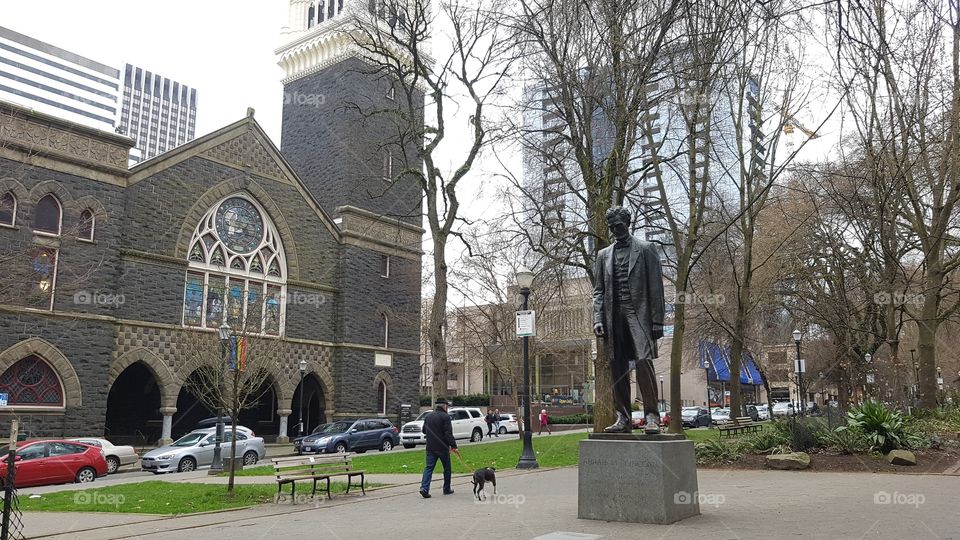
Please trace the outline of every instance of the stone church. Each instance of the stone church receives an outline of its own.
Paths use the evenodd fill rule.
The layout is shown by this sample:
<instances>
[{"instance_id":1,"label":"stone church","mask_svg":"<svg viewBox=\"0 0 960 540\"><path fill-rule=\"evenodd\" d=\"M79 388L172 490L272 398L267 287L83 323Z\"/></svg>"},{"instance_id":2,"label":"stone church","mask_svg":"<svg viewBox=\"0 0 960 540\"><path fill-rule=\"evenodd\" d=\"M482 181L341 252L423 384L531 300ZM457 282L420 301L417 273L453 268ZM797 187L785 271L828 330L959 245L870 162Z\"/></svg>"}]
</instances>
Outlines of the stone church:
<instances>
[{"instance_id":1,"label":"stone church","mask_svg":"<svg viewBox=\"0 0 960 540\"><path fill-rule=\"evenodd\" d=\"M389 125L361 112L367 107L389 109L396 95L389 81L375 75L350 44L345 25L361 3L290 1L291 21L277 54L285 75L281 149L267 137L250 110L244 119L128 169L127 154L134 141L0 102L0 334L0 393L7 393L7 405L0 408L2 426L15 416L29 437L105 435L115 442L145 444L178 437L212 414L189 383L198 365L189 350L198 339L216 339L223 327L271 344L276 357L269 362L260 398L238 420L269 440L286 441L301 420L306 430L333 419L381 416L396 420L400 405L418 403L421 268L421 191L415 180L394 175L393 156L411 153L389 139Z\"/></svg>"}]
</instances>

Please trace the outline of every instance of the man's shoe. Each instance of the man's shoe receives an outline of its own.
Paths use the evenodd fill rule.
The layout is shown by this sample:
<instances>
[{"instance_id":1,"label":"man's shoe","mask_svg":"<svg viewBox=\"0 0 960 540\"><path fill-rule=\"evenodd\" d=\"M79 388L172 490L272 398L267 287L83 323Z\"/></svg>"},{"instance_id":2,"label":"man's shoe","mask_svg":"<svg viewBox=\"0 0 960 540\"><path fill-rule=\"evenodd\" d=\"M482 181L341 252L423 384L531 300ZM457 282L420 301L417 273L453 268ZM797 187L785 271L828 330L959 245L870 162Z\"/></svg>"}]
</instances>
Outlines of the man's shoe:
<instances>
[{"instance_id":1,"label":"man's shoe","mask_svg":"<svg viewBox=\"0 0 960 540\"><path fill-rule=\"evenodd\" d=\"M658 414L648 413L645 418L645 426L644 430L646 434L656 434L660 432L660 417Z\"/></svg>"},{"instance_id":2,"label":"man's shoe","mask_svg":"<svg viewBox=\"0 0 960 540\"><path fill-rule=\"evenodd\" d=\"M605 428L603 432L610 433L631 433L632 431L629 419L623 415L621 411L616 411L616 419L615 423Z\"/></svg>"},{"instance_id":3,"label":"man's shoe","mask_svg":"<svg viewBox=\"0 0 960 540\"><path fill-rule=\"evenodd\" d=\"M450 489L452 490L444 491L443 494L445 495L449 495L454 494L454 490Z\"/></svg>"},{"instance_id":4,"label":"man's shoe","mask_svg":"<svg viewBox=\"0 0 960 540\"><path fill-rule=\"evenodd\" d=\"M428 492L420 490L419 492L422 497L426 499L427 498L431 498L431 496Z\"/></svg>"}]
</instances>

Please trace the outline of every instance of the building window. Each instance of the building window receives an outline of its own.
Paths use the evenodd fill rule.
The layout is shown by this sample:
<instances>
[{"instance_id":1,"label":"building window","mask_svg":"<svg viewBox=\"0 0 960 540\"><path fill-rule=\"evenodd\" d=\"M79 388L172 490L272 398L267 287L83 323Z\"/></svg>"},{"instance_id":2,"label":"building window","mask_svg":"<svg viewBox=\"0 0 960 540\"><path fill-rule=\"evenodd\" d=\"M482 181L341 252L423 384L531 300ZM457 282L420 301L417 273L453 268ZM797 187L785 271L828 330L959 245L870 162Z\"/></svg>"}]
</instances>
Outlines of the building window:
<instances>
[{"instance_id":1,"label":"building window","mask_svg":"<svg viewBox=\"0 0 960 540\"><path fill-rule=\"evenodd\" d=\"M382 314L381 326L383 341L383 347L385 348L389 347L389 320L387 314Z\"/></svg>"},{"instance_id":2,"label":"building window","mask_svg":"<svg viewBox=\"0 0 960 540\"><path fill-rule=\"evenodd\" d=\"M383 415L387 415L387 387L385 382L381 381L378 385L378 408L379 414Z\"/></svg>"},{"instance_id":3,"label":"building window","mask_svg":"<svg viewBox=\"0 0 960 540\"><path fill-rule=\"evenodd\" d=\"M15 225L17 202L15 196L11 193L7 191L0 199L0 225L13 226Z\"/></svg>"},{"instance_id":4,"label":"building window","mask_svg":"<svg viewBox=\"0 0 960 540\"><path fill-rule=\"evenodd\" d=\"M390 265L391 261L390 260L390 256L385 255L381 255L380 273L381 277L386 278L390 278L390 269L391 271Z\"/></svg>"},{"instance_id":5,"label":"building window","mask_svg":"<svg viewBox=\"0 0 960 540\"><path fill-rule=\"evenodd\" d=\"M258 204L242 195L232 195L209 209L196 229L188 253L189 269L186 274L182 318L185 326L215 329L226 321L235 331L272 335L282 335L286 304L286 261L279 235L275 227Z\"/></svg>"},{"instance_id":6,"label":"building window","mask_svg":"<svg viewBox=\"0 0 960 540\"><path fill-rule=\"evenodd\" d=\"M81 213L78 234L78 238L82 240L92 241L94 240L95 220L95 216L91 210L87 209Z\"/></svg>"},{"instance_id":7,"label":"building window","mask_svg":"<svg viewBox=\"0 0 960 540\"><path fill-rule=\"evenodd\" d=\"M55 235L59 235L61 231L62 208L58 200L52 195L48 194L39 200L35 208L34 225L34 231Z\"/></svg>"},{"instance_id":8,"label":"building window","mask_svg":"<svg viewBox=\"0 0 960 540\"><path fill-rule=\"evenodd\" d=\"M53 300L56 284L58 253L56 249L44 247L35 247L31 250L30 263L31 276L28 282L27 302L30 306L50 310L53 306Z\"/></svg>"},{"instance_id":9,"label":"building window","mask_svg":"<svg viewBox=\"0 0 960 540\"><path fill-rule=\"evenodd\" d=\"M393 181L393 158L392 151L388 150L385 150L383 157L383 179L387 181Z\"/></svg>"},{"instance_id":10,"label":"building window","mask_svg":"<svg viewBox=\"0 0 960 540\"><path fill-rule=\"evenodd\" d=\"M18 406L63 407L64 403L63 399L64 393L59 377L48 363L38 356L30 355L16 362L0 376L0 391L8 394L8 406Z\"/></svg>"}]
</instances>

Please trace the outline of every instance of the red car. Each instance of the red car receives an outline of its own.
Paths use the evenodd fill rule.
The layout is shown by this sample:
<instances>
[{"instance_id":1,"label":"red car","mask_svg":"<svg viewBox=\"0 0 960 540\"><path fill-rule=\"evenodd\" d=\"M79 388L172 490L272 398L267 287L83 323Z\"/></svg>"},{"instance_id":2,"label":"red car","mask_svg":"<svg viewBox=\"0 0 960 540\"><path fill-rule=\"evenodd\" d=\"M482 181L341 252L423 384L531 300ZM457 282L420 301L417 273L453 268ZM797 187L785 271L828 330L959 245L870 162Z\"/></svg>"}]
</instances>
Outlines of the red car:
<instances>
[{"instance_id":1,"label":"red car","mask_svg":"<svg viewBox=\"0 0 960 540\"><path fill-rule=\"evenodd\" d=\"M635 429L639 429L645 426L646 420L642 411L632 411L632 427ZM660 424L661 428L665 428L670 422L670 414L664 411L661 415L661 419Z\"/></svg>"},{"instance_id":2,"label":"red car","mask_svg":"<svg viewBox=\"0 0 960 540\"><path fill-rule=\"evenodd\" d=\"M55 440L21 442L15 453L15 478L14 483L16 487L24 487L76 482L90 482L107 474L107 464L101 449L93 446L72 441ZM7 480L7 463L4 452L4 458L0 465L0 485Z\"/></svg>"}]
</instances>

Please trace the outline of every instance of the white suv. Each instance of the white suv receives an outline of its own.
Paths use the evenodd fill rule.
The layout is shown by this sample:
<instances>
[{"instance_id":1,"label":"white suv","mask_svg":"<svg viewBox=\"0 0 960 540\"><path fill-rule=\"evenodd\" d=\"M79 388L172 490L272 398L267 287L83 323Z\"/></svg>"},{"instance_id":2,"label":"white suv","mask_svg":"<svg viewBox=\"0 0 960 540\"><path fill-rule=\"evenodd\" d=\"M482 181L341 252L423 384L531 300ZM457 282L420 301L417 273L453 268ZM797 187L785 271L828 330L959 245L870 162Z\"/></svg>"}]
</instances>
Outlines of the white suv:
<instances>
[{"instance_id":1,"label":"white suv","mask_svg":"<svg viewBox=\"0 0 960 540\"><path fill-rule=\"evenodd\" d=\"M469 439L472 443L482 440L486 427L483 414L479 408L451 407L447 410L451 418L452 429L455 439ZM426 444L426 437L423 431L423 421L431 411L426 411L415 420L404 424L400 431L401 442L405 448L412 448L419 444Z\"/></svg>"}]
</instances>

